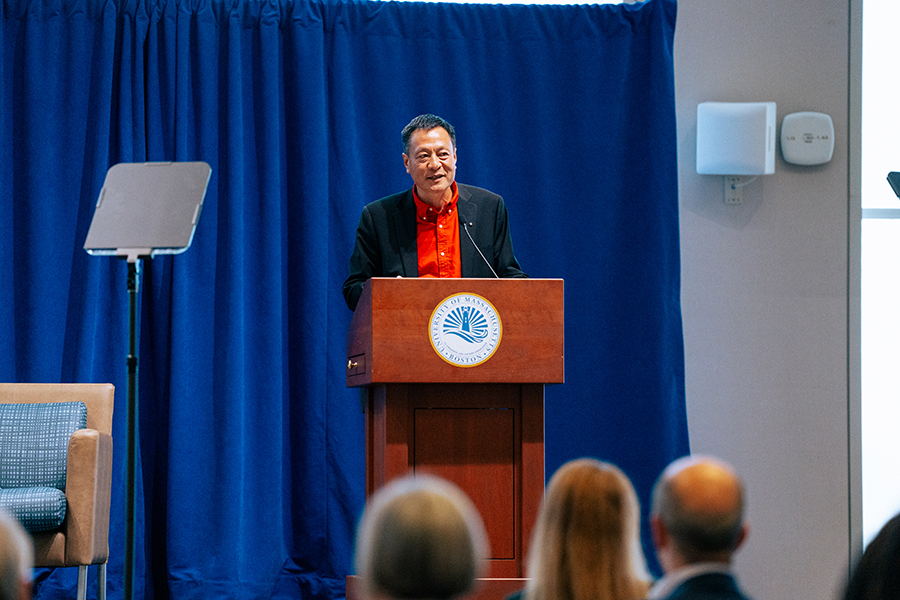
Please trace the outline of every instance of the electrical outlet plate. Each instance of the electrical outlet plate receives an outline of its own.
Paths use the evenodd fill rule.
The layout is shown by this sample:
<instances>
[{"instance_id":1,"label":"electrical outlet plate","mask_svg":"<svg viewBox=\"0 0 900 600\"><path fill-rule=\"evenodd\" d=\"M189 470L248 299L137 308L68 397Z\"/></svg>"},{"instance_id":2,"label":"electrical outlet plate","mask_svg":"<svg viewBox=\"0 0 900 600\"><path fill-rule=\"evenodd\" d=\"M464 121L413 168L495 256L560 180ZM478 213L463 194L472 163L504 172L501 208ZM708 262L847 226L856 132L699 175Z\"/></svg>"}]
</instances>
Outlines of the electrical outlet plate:
<instances>
[{"instance_id":1,"label":"electrical outlet plate","mask_svg":"<svg viewBox=\"0 0 900 600\"><path fill-rule=\"evenodd\" d=\"M727 176L723 176L724 199L725 204L734 205L742 204L743 198L743 190L744 176L725 175Z\"/></svg>"}]
</instances>

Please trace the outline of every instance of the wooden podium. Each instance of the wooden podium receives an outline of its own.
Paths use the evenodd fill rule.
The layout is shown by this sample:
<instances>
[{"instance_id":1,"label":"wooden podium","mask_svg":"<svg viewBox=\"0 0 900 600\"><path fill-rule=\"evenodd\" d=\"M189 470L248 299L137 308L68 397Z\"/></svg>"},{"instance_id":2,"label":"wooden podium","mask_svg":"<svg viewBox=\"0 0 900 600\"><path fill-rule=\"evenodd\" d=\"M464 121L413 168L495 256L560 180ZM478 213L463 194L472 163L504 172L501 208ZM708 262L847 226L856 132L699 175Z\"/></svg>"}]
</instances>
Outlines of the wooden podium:
<instances>
[{"instance_id":1,"label":"wooden podium","mask_svg":"<svg viewBox=\"0 0 900 600\"><path fill-rule=\"evenodd\" d=\"M373 278L367 282L353 317L347 339L347 386L361 387L366 419L366 497L388 481L411 472L427 472L455 482L469 495L483 517L491 545L490 578L522 578L527 547L544 490L543 404L544 384L564 382L563 281L556 279L487 279Z\"/></svg>"}]
</instances>

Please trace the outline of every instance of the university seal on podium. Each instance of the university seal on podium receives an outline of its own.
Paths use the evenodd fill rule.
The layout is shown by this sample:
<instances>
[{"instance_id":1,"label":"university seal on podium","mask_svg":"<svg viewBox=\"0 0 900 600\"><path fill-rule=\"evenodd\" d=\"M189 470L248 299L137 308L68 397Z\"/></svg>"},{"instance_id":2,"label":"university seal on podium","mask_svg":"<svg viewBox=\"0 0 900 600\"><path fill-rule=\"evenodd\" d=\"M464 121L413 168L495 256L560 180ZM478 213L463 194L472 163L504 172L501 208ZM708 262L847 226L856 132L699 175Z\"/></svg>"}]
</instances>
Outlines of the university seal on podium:
<instances>
[{"instance_id":1,"label":"university seal on podium","mask_svg":"<svg viewBox=\"0 0 900 600\"><path fill-rule=\"evenodd\" d=\"M491 357L499 345L502 335L502 325L499 315L491 303L483 297L469 293L454 294L445 299L434 309L430 321L430 337L433 348L445 361L453 365L463 367L472 367L482 364Z\"/></svg>"}]
</instances>

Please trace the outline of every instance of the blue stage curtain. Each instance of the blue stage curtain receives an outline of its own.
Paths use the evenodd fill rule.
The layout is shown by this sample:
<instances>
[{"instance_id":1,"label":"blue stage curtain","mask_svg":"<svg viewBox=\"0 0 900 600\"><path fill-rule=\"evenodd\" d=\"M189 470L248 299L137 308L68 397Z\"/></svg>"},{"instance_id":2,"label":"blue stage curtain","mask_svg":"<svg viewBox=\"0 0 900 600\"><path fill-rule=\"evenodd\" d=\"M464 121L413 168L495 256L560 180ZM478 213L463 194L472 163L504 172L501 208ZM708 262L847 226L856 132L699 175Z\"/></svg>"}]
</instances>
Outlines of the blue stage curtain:
<instances>
[{"instance_id":1,"label":"blue stage curtain","mask_svg":"<svg viewBox=\"0 0 900 600\"><path fill-rule=\"evenodd\" d=\"M673 63L676 0L652 0L636 5L544 6L266 0L5 0L0 36L0 381L112 381L117 387L109 595L122 598L127 327L126 267L120 259L88 256L82 248L106 170L118 162L203 160L214 170L192 248L182 255L143 260L140 295L140 427L136 595L148 599L340 598L352 565L353 531L363 505L363 420L357 391L344 388L345 334L351 316L340 293L362 205L412 184L401 163L400 129L415 115L433 111L458 127L458 180L497 191L507 200L517 257L530 276L566 279L566 384L548 388L546 404L546 475L568 459L588 455L619 464L635 483L646 509L653 480L668 461L688 451L684 397ZM74 593L75 569L58 569L38 575L38 599Z\"/></svg>"}]
</instances>

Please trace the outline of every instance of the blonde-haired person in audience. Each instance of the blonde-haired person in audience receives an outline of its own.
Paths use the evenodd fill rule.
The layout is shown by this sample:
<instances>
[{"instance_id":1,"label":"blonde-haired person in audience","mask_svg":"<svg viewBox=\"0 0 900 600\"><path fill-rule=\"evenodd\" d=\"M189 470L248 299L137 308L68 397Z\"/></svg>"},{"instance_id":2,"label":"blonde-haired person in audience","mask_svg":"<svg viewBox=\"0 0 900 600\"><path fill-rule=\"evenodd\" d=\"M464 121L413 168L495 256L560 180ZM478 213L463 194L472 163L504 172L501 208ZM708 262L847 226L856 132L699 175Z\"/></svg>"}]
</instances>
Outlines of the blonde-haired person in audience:
<instances>
[{"instance_id":1,"label":"blonde-haired person in audience","mask_svg":"<svg viewBox=\"0 0 900 600\"><path fill-rule=\"evenodd\" d=\"M525 600L641 600L651 585L639 538L640 510L636 493L628 477L614 465L588 457L568 462L556 471L548 484L535 526L528 557L528 581L524 592Z\"/></svg>"},{"instance_id":2,"label":"blonde-haired person in audience","mask_svg":"<svg viewBox=\"0 0 900 600\"><path fill-rule=\"evenodd\" d=\"M33 544L29 536L21 526L8 512L0 507L0 600L28 600L32 595Z\"/></svg>"},{"instance_id":3,"label":"blonde-haired person in audience","mask_svg":"<svg viewBox=\"0 0 900 600\"><path fill-rule=\"evenodd\" d=\"M450 600L472 590L476 579L484 574L487 554L487 538L482 520L470 499L454 484L433 476L420 475L395 479L373 495L366 506L357 533L355 562L363 596L370 599L423 600Z\"/></svg>"}]
</instances>

